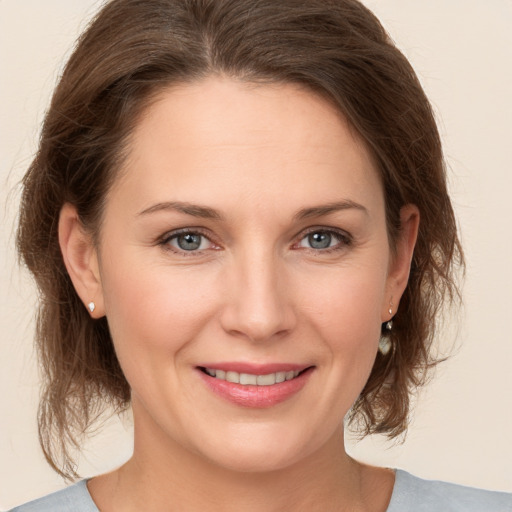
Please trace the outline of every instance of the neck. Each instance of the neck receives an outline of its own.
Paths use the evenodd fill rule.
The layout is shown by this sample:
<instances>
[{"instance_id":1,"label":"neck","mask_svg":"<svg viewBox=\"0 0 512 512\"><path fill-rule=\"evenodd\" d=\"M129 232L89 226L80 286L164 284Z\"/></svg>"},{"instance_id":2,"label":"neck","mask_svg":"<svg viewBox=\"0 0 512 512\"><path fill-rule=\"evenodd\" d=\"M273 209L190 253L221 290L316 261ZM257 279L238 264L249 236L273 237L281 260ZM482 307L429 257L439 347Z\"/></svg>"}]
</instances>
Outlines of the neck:
<instances>
[{"instance_id":1,"label":"neck","mask_svg":"<svg viewBox=\"0 0 512 512\"><path fill-rule=\"evenodd\" d=\"M372 503L371 510L385 510L391 494L392 483L385 488L376 481L374 469L363 466L352 459L345 452L343 434L341 429L318 451L287 467L263 472L241 472L223 467L191 451L174 441L157 429L139 425L135 416L135 440L133 457L123 466L113 473L91 480L88 486L92 496L101 511L158 510L164 512L182 510L207 510L227 512L243 510L248 512L264 510L270 512L286 510L309 511L366 511L367 502ZM375 499L382 504L376 507Z\"/></svg>"}]
</instances>

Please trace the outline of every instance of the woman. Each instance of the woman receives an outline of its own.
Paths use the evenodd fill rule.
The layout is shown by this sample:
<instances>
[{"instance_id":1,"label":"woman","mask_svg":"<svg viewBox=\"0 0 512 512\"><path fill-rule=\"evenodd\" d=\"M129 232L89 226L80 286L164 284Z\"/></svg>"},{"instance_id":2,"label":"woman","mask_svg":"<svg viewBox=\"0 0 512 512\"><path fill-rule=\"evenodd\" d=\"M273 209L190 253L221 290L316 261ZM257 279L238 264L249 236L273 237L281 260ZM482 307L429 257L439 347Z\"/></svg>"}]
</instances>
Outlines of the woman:
<instances>
[{"instance_id":1,"label":"woman","mask_svg":"<svg viewBox=\"0 0 512 512\"><path fill-rule=\"evenodd\" d=\"M135 431L134 456L118 470L89 480L19 510L190 510L209 509L324 510L511 510L510 496L422 481L402 472L361 465L344 451L343 426L345 415L366 434L378 432L394 437L406 430L410 392L422 383L434 361L429 352L440 302L455 297L454 267L462 258L445 181L441 148L430 106L413 72L371 13L355 1L118 1L109 2L83 36L60 81L45 122L39 153L26 176L18 239L21 256L35 276L43 296L37 337L48 380L40 411L41 442L48 461L62 475L75 477L70 450L100 406L133 407Z\"/></svg>"}]
</instances>

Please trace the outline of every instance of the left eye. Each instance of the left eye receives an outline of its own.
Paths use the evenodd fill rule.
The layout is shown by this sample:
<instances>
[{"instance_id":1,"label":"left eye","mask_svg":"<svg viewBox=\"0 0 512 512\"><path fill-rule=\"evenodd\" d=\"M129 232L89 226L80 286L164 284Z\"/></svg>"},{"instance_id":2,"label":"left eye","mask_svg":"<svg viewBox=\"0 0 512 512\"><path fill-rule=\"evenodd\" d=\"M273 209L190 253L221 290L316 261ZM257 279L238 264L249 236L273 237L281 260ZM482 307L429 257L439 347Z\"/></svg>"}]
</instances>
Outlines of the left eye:
<instances>
[{"instance_id":1,"label":"left eye","mask_svg":"<svg viewBox=\"0 0 512 512\"><path fill-rule=\"evenodd\" d=\"M172 235L166 242L173 247L179 250L188 252L208 249L211 245L211 242L205 236L198 233L189 232Z\"/></svg>"},{"instance_id":2,"label":"left eye","mask_svg":"<svg viewBox=\"0 0 512 512\"><path fill-rule=\"evenodd\" d=\"M311 232L301 239L299 246L318 250L326 249L334 247L338 245L343 241L343 237L336 233L329 231L315 231Z\"/></svg>"}]
</instances>

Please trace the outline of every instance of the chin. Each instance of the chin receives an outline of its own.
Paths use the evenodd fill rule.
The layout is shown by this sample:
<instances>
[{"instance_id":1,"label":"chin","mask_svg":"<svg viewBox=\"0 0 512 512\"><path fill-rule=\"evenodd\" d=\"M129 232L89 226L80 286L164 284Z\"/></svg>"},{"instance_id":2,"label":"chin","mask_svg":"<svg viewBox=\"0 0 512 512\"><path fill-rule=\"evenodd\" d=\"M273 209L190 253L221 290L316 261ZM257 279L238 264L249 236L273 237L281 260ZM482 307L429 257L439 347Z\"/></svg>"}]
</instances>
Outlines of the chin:
<instances>
[{"instance_id":1,"label":"chin","mask_svg":"<svg viewBox=\"0 0 512 512\"><path fill-rule=\"evenodd\" d=\"M230 471L245 473L266 473L281 470L292 466L306 457L318 447L313 446L310 437L306 443L307 437L298 433L294 434L289 430L275 427L266 429L260 425L256 425L251 436L250 429L244 428L242 432L232 432L225 437L220 447L216 438L211 442L215 444L204 448L203 455L216 465Z\"/></svg>"}]
</instances>

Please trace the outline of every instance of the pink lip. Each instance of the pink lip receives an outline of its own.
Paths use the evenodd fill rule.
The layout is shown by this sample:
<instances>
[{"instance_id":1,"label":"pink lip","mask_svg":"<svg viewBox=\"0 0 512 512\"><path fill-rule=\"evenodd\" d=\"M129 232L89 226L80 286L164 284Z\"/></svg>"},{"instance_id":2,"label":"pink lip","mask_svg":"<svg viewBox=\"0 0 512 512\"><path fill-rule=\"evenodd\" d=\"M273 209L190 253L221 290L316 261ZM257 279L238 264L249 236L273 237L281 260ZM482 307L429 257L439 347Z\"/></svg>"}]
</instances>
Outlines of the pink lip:
<instances>
[{"instance_id":1,"label":"pink lip","mask_svg":"<svg viewBox=\"0 0 512 512\"><path fill-rule=\"evenodd\" d=\"M207 368L217 369L225 371L233 371L239 373L246 373L254 375L266 375L277 372L298 371L302 371L309 367L308 365L304 365L284 363L275 363L259 364L243 362L217 362L213 363L200 364L200 367Z\"/></svg>"},{"instance_id":2,"label":"pink lip","mask_svg":"<svg viewBox=\"0 0 512 512\"><path fill-rule=\"evenodd\" d=\"M268 408L287 400L296 394L304 387L312 373L313 367L308 368L300 365L279 364L273 365L257 365L237 363L226 363L220 364L216 363L206 367L241 373L264 375L281 371L304 371L294 379L268 386L242 385L221 380L210 376L198 368L198 373L209 389L222 398L237 405L250 408Z\"/></svg>"}]
</instances>

